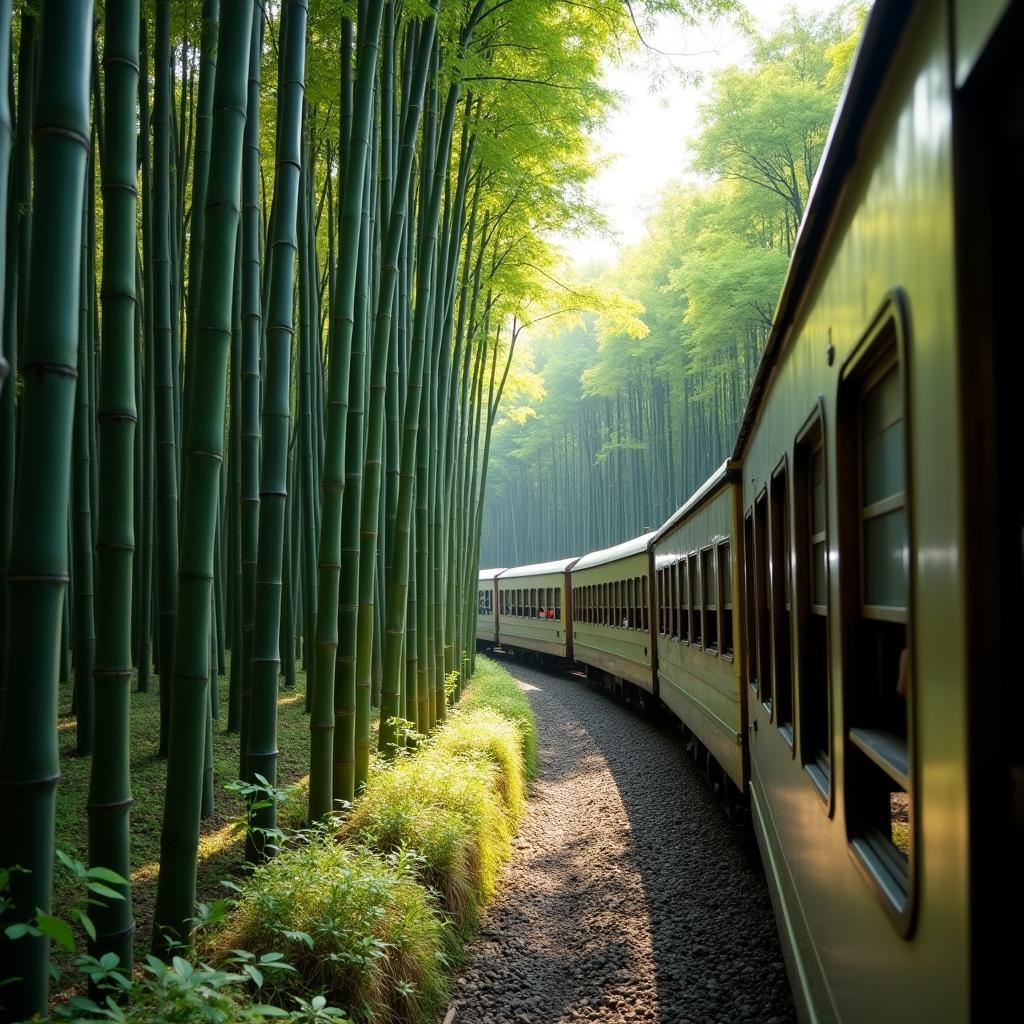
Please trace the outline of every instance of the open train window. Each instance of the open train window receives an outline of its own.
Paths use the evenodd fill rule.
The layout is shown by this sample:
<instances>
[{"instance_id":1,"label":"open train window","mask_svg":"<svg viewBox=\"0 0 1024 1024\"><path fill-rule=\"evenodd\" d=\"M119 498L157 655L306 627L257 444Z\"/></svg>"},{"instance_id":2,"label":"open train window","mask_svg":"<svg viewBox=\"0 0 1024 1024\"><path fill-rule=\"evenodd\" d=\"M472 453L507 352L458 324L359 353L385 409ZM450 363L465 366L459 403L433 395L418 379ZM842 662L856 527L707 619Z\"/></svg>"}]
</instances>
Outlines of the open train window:
<instances>
[{"instance_id":1,"label":"open train window","mask_svg":"<svg viewBox=\"0 0 1024 1024\"><path fill-rule=\"evenodd\" d=\"M699 556L695 553L689 556L689 589L691 613L691 642L697 646L701 646L702 630L701 613L702 611L700 581Z\"/></svg>"},{"instance_id":2,"label":"open train window","mask_svg":"<svg viewBox=\"0 0 1024 1024\"><path fill-rule=\"evenodd\" d=\"M643 591L645 584L646 578L633 577L634 595L634 616L635 628L639 630L643 628Z\"/></svg>"},{"instance_id":3,"label":"open train window","mask_svg":"<svg viewBox=\"0 0 1024 1024\"><path fill-rule=\"evenodd\" d=\"M674 562L668 569L668 599L670 607L670 634L672 638L679 639L679 595L678 584L679 562Z\"/></svg>"},{"instance_id":4,"label":"open train window","mask_svg":"<svg viewBox=\"0 0 1024 1024\"><path fill-rule=\"evenodd\" d=\"M845 774L848 836L858 862L904 935L910 931L913 836L911 701L912 697L910 559L907 489L907 448L905 432L905 382L901 304L897 296L888 302L842 372L839 410L840 562L853 570L843 574L844 697L847 731Z\"/></svg>"},{"instance_id":5,"label":"open train window","mask_svg":"<svg viewBox=\"0 0 1024 1024\"><path fill-rule=\"evenodd\" d=\"M703 631L704 649L709 653L718 654L718 589L715 559L715 551L713 547L706 547L700 552L703 607Z\"/></svg>"},{"instance_id":6,"label":"open train window","mask_svg":"<svg viewBox=\"0 0 1024 1024\"><path fill-rule=\"evenodd\" d=\"M639 578L641 586L641 599L642 627L645 632L650 629L649 620L648 597L647 591L648 577L645 575Z\"/></svg>"},{"instance_id":7,"label":"open train window","mask_svg":"<svg viewBox=\"0 0 1024 1024\"><path fill-rule=\"evenodd\" d=\"M679 561L679 598L681 603L680 626L680 636L681 640L688 643L690 637L689 584L688 561L685 556Z\"/></svg>"},{"instance_id":8,"label":"open train window","mask_svg":"<svg viewBox=\"0 0 1024 1024\"><path fill-rule=\"evenodd\" d=\"M770 553L771 577L772 673L775 702L775 722L786 740L792 746L794 739L791 654L792 616L790 569L790 532L787 469L784 461L772 475L770 486Z\"/></svg>"},{"instance_id":9,"label":"open train window","mask_svg":"<svg viewBox=\"0 0 1024 1024\"><path fill-rule=\"evenodd\" d=\"M734 656L733 623L731 546L729 541L719 542L717 550L720 602L719 620L720 626L720 649L723 657L730 659Z\"/></svg>"},{"instance_id":10,"label":"open train window","mask_svg":"<svg viewBox=\"0 0 1024 1024\"><path fill-rule=\"evenodd\" d=\"M756 692L758 687L755 643L756 637L756 616L754 608L754 597L756 590L754 584L755 574L754 567L755 563L754 542L753 511L751 507L746 513L744 519L744 573L745 643L747 654L744 660L748 683Z\"/></svg>"},{"instance_id":11,"label":"open train window","mask_svg":"<svg viewBox=\"0 0 1024 1024\"><path fill-rule=\"evenodd\" d=\"M829 642L828 619L829 611L827 537L827 499L822 399L818 409L795 440L795 473L796 585L798 640L797 648L801 734L799 740L800 757L806 771L827 804L831 804L831 735Z\"/></svg>"},{"instance_id":12,"label":"open train window","mask_svg":"<svg viewBox=\"0 0 1024 1024\"><path fill-rule=\"evenodd\" d=\"M754 516L754 589L752 594L756 621L756 674L759 696L764 707L771 713L773 695L771 661L771 589L769 584L768 525L768 497L765 489L755 501Z\"/></svg>"}]
</instances>

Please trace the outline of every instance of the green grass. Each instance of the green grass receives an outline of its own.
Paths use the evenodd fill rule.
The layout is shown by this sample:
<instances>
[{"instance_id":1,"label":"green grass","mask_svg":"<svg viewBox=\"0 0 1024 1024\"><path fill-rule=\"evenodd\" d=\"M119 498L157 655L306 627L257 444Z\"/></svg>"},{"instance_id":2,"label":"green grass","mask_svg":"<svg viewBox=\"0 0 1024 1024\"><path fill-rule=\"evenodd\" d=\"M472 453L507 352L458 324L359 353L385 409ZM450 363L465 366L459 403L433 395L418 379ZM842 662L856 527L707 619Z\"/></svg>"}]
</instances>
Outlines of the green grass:
<instances>
[{"instance_id":1,"label":"green grass","mask_svg":"<svg viewBox=\"0 0 1024 1024\"><path fill-rule=\"evenodd\" d=\"M531 711L515 681L500 667L482 659L482 666L442 728L416 751L402 756L393 765L379 764L366 791L341 827L342 838L372 847L385 854L407 849L416 855L420 880L439 894L441 905L463 937L469 935L479 921L480 912L493 893L498 873L510 850L511 838L526 805L527 753L535 750L535 725Z\"/></svg>"},{"instance_id":2,"label":"green grass","mask_svg":"<svg viewBox=\"0 0 1024 1024\"><path fill-rule=\"evenodd\" d=\"M343 1006L358 1021L418 1021L435 1019L444 1008L448 992L446 963L452 940L431 893L418 883L406 857L398 856L386 859L366 849L339 844L328 829L305 832L303 841L286 849L279 857L258 868L246 882L238 906L215 936L210 952L221 958L238 948L260 955L279 951L298 974L277 974L278 998L297 992L325 995L331 1004Z\"/></svg>"},{"instance_id":3,"label":"green grass","mask_svg":"<svg viewBox=\"0 0 1024 1024\"><path fill-rule=\"evenodd\" d=\"M476 672L465 689L458 705L460 709L466 710L478 707L486 707L496 711L517 724L521 730L523 749L528 779L535 778L538 763L537 756L536 723L526 695L502 666L479 654L476 660Z\"/></svg>"},{"instance_id":4,"label":"green grass","mask_svg":"<svg viewBox=\"0 0 1024 1024\"><path fill-rule=\"evenodd\" d=\"M527 699L504 668L480 657L477 672L443 726L429 740L390 763L373 759L370 785L341 827L300 833L280 857L249 875L242 875L243 841L234 827L241 815L240 801L222 788L238 776L238 737L222 732L227 713L227 680L222 678L215 736L215 814L202 827L197 898L208 903L226 894L220 881L233 878L242 885L238 908L203 941L201 954L223 958L230 949L284 953L298 973L275 973L276 1001L287 1006L289 993L324 994L362 1021L435 1021L443 1014L450 972L492 892L526 802L526 783L536 767L536 727ZM132 895L137 925L136 956L148 951L155 902L166 765L157 755L159 700L157 689L132 696ZM75 727L70 712L70 688L63 688L60 724L63 778L58 792L57 845L75 858L86 860L89 759L74 757ZM309 743L308 718L303 711L305 678L300 671L296 689L281 691L279 706L279 786L297 785L301 793L278 813L283 826L296 829L304 822ZM67 880L58 875L53 908L59 916L76 896ZM78 979L72 975L57 996L69 995ZM70 957L54 957L65 968Z\"/></svg>"}]
</instances>

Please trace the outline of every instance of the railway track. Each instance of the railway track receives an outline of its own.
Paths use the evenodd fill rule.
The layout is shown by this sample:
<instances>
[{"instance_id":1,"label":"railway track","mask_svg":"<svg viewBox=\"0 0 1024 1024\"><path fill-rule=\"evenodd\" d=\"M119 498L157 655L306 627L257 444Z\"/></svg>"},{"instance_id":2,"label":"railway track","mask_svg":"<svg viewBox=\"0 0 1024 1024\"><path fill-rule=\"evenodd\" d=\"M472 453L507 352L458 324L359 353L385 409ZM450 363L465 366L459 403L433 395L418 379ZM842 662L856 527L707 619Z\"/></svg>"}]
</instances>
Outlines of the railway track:
<instances>
[{"instance_id":1,"label":"railway track","mask_svg":"<svg viewBox=\"0 0 1024 1024\"><path fill-rule=\"evenodd\" d=\"M581 677L505 662L529 695L539 725L540 772L492 907L457 979L453 1006L458 1024L551 1024L574 1021L626 1022L787 1024L796 1019L765 883L751 833L730 825L675 729L641 716L587 685Z\"/></svg>"}]
</instances>

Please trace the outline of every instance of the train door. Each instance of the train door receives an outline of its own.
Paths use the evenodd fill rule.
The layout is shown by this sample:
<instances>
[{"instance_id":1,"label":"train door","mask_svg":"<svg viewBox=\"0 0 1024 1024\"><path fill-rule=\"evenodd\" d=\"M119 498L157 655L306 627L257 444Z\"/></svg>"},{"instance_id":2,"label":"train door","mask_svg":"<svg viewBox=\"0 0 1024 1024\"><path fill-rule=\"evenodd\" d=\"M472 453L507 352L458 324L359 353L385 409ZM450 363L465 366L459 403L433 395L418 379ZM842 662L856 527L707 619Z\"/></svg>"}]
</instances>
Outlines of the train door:
<instances>
[{"instance_id":1,"label":"train door","mask_svg":"<svg viewBox=\"0 0 1024 1024\"><path fill-rule=\"evenodd\" d=\"M972 926L972 1009L975 1020L999 1020L1024 954L1024 693L1019 637L1024 618L1024 476L1021 455L1020 390L1024 375L1024 340L1020 324L1019 295L1024 273L1024 190L1024 77L1018 44L1024 36L1024 2L953 0L956 86L954 121L960 370L964 431L964 585L969 596L969 660L966 701L970 723Z\"/></svg>"}]
</instances>

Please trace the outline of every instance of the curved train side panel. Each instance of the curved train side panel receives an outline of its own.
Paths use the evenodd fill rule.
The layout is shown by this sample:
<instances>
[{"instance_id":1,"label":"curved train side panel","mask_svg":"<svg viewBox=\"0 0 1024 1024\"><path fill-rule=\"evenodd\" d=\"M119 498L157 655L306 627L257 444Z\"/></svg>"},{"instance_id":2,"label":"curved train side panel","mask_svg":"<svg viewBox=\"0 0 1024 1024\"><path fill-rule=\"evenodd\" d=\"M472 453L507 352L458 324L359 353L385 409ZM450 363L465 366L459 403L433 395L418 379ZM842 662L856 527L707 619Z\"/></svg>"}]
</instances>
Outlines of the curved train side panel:
<instances>
[{"instance_id":1,"label":"curved train side panel","mask_svg":"<svg viewBox=\"0 0 1024 1024\"><path fill-rule=\"evenodd\" d=\"M572 627L575 660L657 695L653 674L655 659L655 639L650 616L649 572L650 568L648 548L650 535L643 535L613 547L583 556L575 563L570 574L575 613Z\"/></svg>"}]
</instances>

